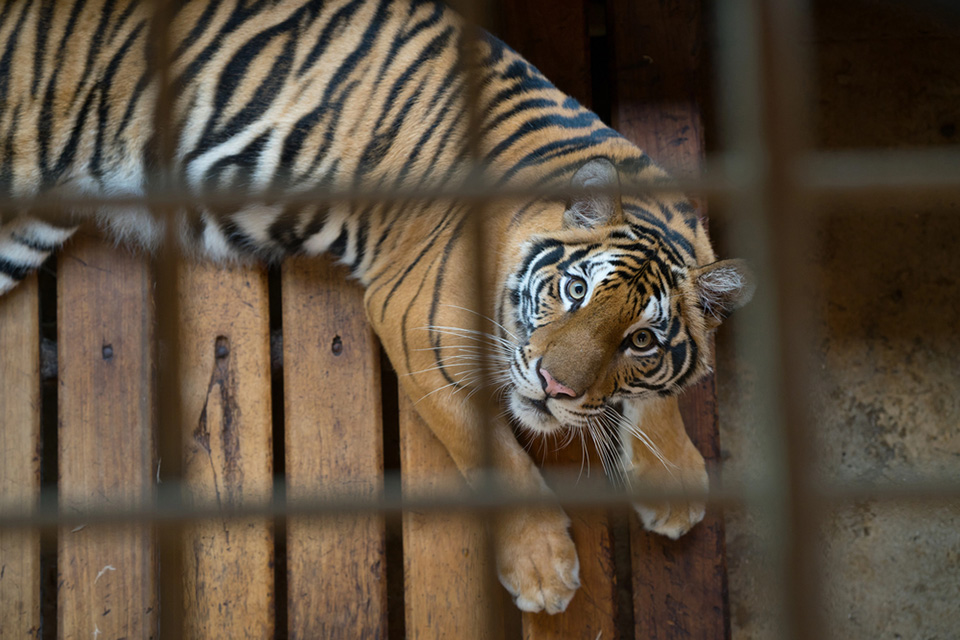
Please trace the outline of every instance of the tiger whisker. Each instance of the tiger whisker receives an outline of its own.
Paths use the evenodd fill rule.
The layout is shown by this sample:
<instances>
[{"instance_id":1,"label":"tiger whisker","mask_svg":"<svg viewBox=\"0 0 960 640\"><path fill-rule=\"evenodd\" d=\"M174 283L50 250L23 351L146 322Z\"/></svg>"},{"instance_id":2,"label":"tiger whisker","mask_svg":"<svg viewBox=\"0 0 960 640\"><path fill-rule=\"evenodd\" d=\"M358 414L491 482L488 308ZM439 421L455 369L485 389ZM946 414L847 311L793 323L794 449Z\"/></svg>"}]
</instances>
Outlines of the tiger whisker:
<instances>
[{"instance_id":1,"label":"tiger whisker","mask_svg":"<svg viewBox=\"0 0 960 640\"><path fill-rule=\"evenodd\" d=\"M586 423L588 432L600 458L601 464L605 475L609 478L614 470L608 465L608 441L606 432L602 425L594 419L596 417L588 417Z\"/></svg>"},{"instance_id":2,"label":"tiger whisker","mask_svg":"<svg viewBox=\"0 0 960 640\"><path fill-rule=\"evenodd\" d=\"M458 337L474 340L483 343L484 340L491 345L499 345L511 349L515 348L516 344L502 337L480 331L455 327L441 326L434 326L430 326L420 327L420 329L443 335L452 335Z\"/></svg>"},{"instance_id":3,"label":"tiger whisker","mask_svg":"<svg viewBox=\"0 0 960 640\"><path fill-rule=\"evenodd\" d=\"M521 341L518 337L501 324L493 319L468 308L450 304L444 304L444 306L457 309L471 313L494 324L511 337L517 342Z\"/></svg>"},{"instance_id":4,"label":"tiger whisker","mask_svg":"<svg viewBox=\"0 0 960 640\"><path fill-rule=\"evenodd\" d=\"M579 483L583 475L584 463L586 464L588 478L590 475L590 462L584 436L582 429L577 429L576 431L579 435L581 446L581 466L577 481Z\"/></svg>"},{"instance_id":5,"label":"tiger whisker","mask_svg":"<svg viewBox=\"0 0 960 640\"><path fill-rule=\"evenodd\" d=\"M605 432L607 447L607 454L610 461L610 467L617 472L617 476L613 480L619 480L622 486L631 487L629 475L620 460L617 454L620 450L622 446L622 442L620 438L619 431L606 414L602 412L597 418L599 423L605 427Z\"/></svg>"},{"instance_id":6,"label":"tiger whisker","mask_svg":"<svg viewBox=\"0 0 960 640\"><path fill-rule=\"evenodd\" d=\"M659 448L648 435L637 425L632 424L629 420L614 408L608 407L610 416L614 419L618 427L619 427L642 442L661 463L669 473L673 469L679 469L679 466L667 459Z\"/></svg>"}]
</instances>

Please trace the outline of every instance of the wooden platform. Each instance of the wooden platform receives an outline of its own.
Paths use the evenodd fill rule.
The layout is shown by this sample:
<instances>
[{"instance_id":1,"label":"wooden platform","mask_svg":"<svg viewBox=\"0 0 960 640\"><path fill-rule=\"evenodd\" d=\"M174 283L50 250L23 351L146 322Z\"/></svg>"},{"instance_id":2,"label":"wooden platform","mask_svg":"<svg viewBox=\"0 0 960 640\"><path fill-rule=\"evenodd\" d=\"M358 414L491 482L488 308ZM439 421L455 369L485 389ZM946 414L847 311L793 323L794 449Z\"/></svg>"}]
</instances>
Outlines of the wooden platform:
<instances>
[{"instance_id":1,"label":"wooden platform","mask_svg":"<svg viewBox=\"0 0 960 640\"><path fill-rule=\"evenodd\" d=\"M171 577L158 562L158 534L149 525L66 527L57 534L55 588L41 587L41 545L35 532L0 530L0 638L39 637L41 625L55 625L58 637L159 638L159 580L182 580L184 630L163 634L172 638L382 638L404 634L410 638L729 638L722 517L715 512L678 543L643 532L634 517L593 511L573 514L584 583L567 612L558 616L518 614L499 587L488 589L490 560L478 518L469 515L405 513L400 526L387 528L382 517L291 518L280 531L269 521L216 519L190 525L184 532L181 575ZM379 345L363 318L360 290L324 261L287 262L277 279L256 268L193 268L179 270L181 414L187 499L214 499L225 505L258 504L270 495L275 462L280 459L291 498L322 489L366 497L380 490L385 467L401 466L404 486L422 488L437 473L454 473L453 464L404 397L394 409L395 381L381 366ZM36 504L43 456L56 455L60 505L64 511L89 506L122 506L152 495L164 467L156 448L156 369L154 273L148 258L118 251L82 234L58 257L56 303L58 374L55 407L41 403L39 290L34 276L0 304L0 506ZM501 36L585 105L593 101L592 70L609 77L611 123L674 172L694 172L702 155L702 128L696 99L700 19L696 2L608 2L607 37L589 40L588 2L516 1L504 8ZM719 453L713 378L685 394L682 406L690 433L714 469ZM282 379L271 379L271 316L281 311L282 323ZM41 434L41 413L57 416L57 432ZM553 464L580 459L579 449L561 452ZM398 434L384 436L384 424L398 424Z\"/></svg>"}]
</instances>

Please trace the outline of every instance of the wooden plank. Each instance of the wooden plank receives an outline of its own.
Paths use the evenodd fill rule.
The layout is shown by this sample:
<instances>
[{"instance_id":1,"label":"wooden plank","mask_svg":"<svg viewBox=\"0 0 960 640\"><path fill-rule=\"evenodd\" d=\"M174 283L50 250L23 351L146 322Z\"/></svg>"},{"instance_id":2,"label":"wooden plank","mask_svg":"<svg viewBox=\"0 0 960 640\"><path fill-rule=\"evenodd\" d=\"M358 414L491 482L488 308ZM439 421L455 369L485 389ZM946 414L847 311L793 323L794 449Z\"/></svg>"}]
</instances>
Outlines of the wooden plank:
<instances>
[{"instance_id":1,"label":"wooden plank","mask_svg":"<svg viewBox=\"0 0 960 640\"><path fill-rule=\"evenodd\" d=\"M616 100L613 111L614 126L676 176L697 176L704 153L702 123L698 104L700 49L703 40L699 0L674 0L640 5L629 0L613 0L610 6L615 52ZM631 528L636 636L646 638L696 637L701 638L730 638L726 580L723 515L711 508L704 521L677 542L644 531L634 519ZM689 435L706 459L709 471L715 472L719 465L719 443L715 399L715 381L712 375L681 396L681 411Z\"/></svg>"},{"instance_id":2,"label":"wooden plank","mask_svg":"<svg viewBox=\"0 0 960 640\"><path fill-rule=\"evenodd\" d=\"M502 0L498 3L501 15L502 39L521 54L559 88L589 108L591 103L591 89L587 10L587 0Z\"/></svg>"},{"instance_id":3,"label":"wooden plank","mask_svg":"<svg viewBox=\"0 0 960 640\"><path fill-rule=\"evenodd\" d=\"M494 623L496 607L486 592L487 574L493 561L486 547L482 527L477 515L443 512L418 513L407 511L403 516L404 582L405 625L408 639L427 639L490 640L501 636L503 629ZM406 495L427 495L431 492L448 492L465 489L466 484L446 450L415 411L413 403L401 390L400 406L401 467L403 471L403 489Z\"/></svg>"},{"instance_id":4,"label":"wooden plank","mask_svg":"<svg viewBox=\"0 0 960 640\"><path fill-rule=\"evenodd\" d=\"M567 610L557 615L523 613L523 636L525 640L580 638L617 638L617 605L613 547L609 512L597 509L568 510L571 521L571 533L579 555L581 586L569 604ZM528 447L544 470L546 481L550 484L550 472L561 473L567 481L582 472L581 482L605 483L604 473L598 456L592 447L585 449L580 442L575 441L559 450L551 449L552 441L542 447L537 443L531 443Z\"/></svg>"},{"instance_id":5,"label":"wooden plank","mask_svg":"<svg viewBox=\"0 0 960 640\"><path fill-rule=\"evenodd\" d=\"M702 120L699 104L699 84L700 52L703 42L700 0L664 0L654 3L638 3L631 0L612 0L610 7L612 18L607 21L612 27L615 52L615 102L612 115L614 127L643 149L653 160L676 177L689 177L698 175L704 152Z\"/></svg>"},{"instance_id":6,"label":"wooden plank","mask_svg":"<svg viewBox=\"0 0 960 640\"><path fill-rule=\"evenodd\" d=\"M154 443L153 343L154 315L151 274L147 259L117 249L92 237L79 237L60 255L57 285L59 400L59 469L61 509L67 512L89 507L119 509L151 499L156 465ZM140 525L92 525L60 529L58 551L58 631L60 637L149 638L157 634L156 550L151 527Z\"/></svg>"},{"instance_id":7,"label":"wooden plank","mask_svg":"<svg viewBox=\"0 0 960 640\"><path fill-rule=\"evenodd\" d=\"M15 290L0 299L0 462L0 509L30 509L36 505L40 488L40 418L41 396L39 350L39 315L37 277L33 275L24 280ZM40 565L39 533L35 531L0 529L0 638L38 637L40 630Z\"/></svg>"},{"instance_id":8,"label":"wooden plank","mask_svg":"<svg viewBox=\"0 0 960 640\"><path fill-rule=\"evenodd\" d=\"M179 265L180 336L179 341L182 414L184 434L186 499L229 506L261 503L269 500L272 491L271 402L267 276L261 268L189 262ZM215 519L186 527L184 557L184 635L188 638L273 638L274 628L273 536L271 523L262 519Z\"/></svg>"},{"instance_id":9,"label":"wooden plank","mask_svg":"<svg viewBox=\"0 0 960 640\"><path fill-rule=\"evenodd\" d=\"M503 5L504 39L545 74L559 88L587 106L591 105L591 85L586 1L580 0L567 0L563 2L552 0L504 0ZM580 561L581 586L565 612L556 615L523 613L523 637L529 640L545 638L612 638L616 636L616 588L611 535L608 514L602 510L571 511L571 533L576 544ZM579 442L573 442L558 452L543 450L538 460L542 466L576 475L586 454L595 473L603 474L596 450L584 451ZM541 451L537 442L528 447L535 452Z\"/></svg>"},{"instance_id":10,"label":"wooden plank","mask_svg":"<svg viewBox=\"0 0 960 640\"><path fill-rule=\"evenodd\" d=\"M644 531L635 518L631 525L631 544L636 632L638 638L664 638L687 637L722 640L730 637L726 581L725 545L723 519L718 510L710 509L703 521L677 541ZM683 394L680 407L687 430L713 470L719 465L719 443L716 432L715 378L711 376Z\"/></svg>"},{"instance_id":11,"label":"wooden plank","mask_svg":"<svg viewBox=\"0 0 960 640\"><path fill-rule=\"evenodd\" d=\"M320 259L298 259L285 262L282 277L284 353L284 385L286 472L289 499L304 498L326 494L370 499L381 491L383 472L383 444L380 387L379 343L366 321L362 287L345 279L345 270ZM339 516L326 519L292 519L288 525L288 626L290 638L386 638L387 630L384 518L367 516Z\"/></svg>"}]
</instances>

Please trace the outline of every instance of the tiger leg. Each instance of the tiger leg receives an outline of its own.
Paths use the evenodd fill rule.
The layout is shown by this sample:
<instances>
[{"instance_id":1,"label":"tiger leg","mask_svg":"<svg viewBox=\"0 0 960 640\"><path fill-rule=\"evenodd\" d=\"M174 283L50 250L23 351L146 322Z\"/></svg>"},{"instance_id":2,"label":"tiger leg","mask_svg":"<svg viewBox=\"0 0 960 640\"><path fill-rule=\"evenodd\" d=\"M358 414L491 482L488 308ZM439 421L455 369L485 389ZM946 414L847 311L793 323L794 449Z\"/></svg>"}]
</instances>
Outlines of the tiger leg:
<instances>
[{"instance_id":1,"label":"tiger leg","mask_svg":"<svg viewBox=\"0 0 960 640\"><path fill-rule=\"evenodd\" d=\"M685 429L676 396L624 403L624 414L629 424L635 425L646 438L640 438L621 427L621 440L624 444L623 462L630 481L640 488L660 489L674 493L697 493L702 495L708 488L709 482L703 457L691 441ZM646 529L675 539L687 532L704 517L705 506L702 500L681 498L670 501L659 501L634 505Z\"/></svg>"},{"instance_id":2,"label":"tiger leg","mask_svg":"<svg viewBox=\"0 0 960 640\"><path fill-rule=\"evenodd\" d=\"M578 555L569 533L570 519L559 506L546 506L507 510L499 513L492 524L497 552L497 567L500 580L521 610L533 612L546 611L551 614L564 611L580 585ZM404 387L414 400L421 398L415 408L445 447L470 485L475 489L481 488L479 473L483 464L484 443L482 430L487 429L491 440L493 463L500 474L504 487L524 495L537 494L552 498L553 494L546 485L536 465L520 445L509 426L501 420L495 419L485 426L470 405L458 395L437 393L426 397L422 388L412 384Z\"/></svg>"},{"instance_id":3,"label":"tiger leg","mask_svg":"<svg viewBox=\"0 0 960 640\"><path fill-rule=\"evenodd\" d=\"M39 267L51 253L60 247L75 231L77 227L58 227L28 216L21 216L4 223L0 228L0 296L14 288L20 281Z\"/></svg>"},{"instance_id":4,"label":"tiger leg","mask_svg":"<svg viewBox=\"0 0 960 640\"><path fill-rule=\"evenodd\" d=\"M373 277L364 297L368 316L395 368L403 389L428 427L445 447L463 477L476 491L484 490L482 470L491 463L506 490L545 497L543 506L499 510L489 523L496 548L498 576L520 610L555 613L565 610L579 586L579 559L569 531L570 521L545 483L537 465L519 443L507 421L494 409L485 417L479 406L498 407L495 384L483 381L475 359L479 336L485 333L498 344L492 328L480 320L481 315L468 311L475 302L472 286L456 286L457 276L469 283L474 264L470 239L463 239L464 246L452 251L446 264L447 286L442 286L436 261L422 260L411 265L409 258L395 261L396 267L385 269ZM378 277L390 282L390 278L404 278L416 286L379 286Z\"/></svg>"}]
</instances>

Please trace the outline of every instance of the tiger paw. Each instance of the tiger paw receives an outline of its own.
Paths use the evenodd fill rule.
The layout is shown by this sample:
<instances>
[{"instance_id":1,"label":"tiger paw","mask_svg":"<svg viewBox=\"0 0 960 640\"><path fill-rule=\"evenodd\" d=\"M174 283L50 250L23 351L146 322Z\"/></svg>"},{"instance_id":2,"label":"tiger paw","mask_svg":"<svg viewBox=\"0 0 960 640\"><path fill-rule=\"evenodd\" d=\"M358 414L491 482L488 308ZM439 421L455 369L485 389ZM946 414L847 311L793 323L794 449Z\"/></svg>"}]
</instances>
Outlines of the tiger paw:
<instances>
[{"instance_id":1,"label":"tiger paw","mask_svg":"<svg viewBox=\"0 0 960 640\"><path fill-rule=\"evenodd\" d=\"M705 503L697 500L688 500L680 498L672 501L644 504L634 502L634 507L647 530L675 539L686 533L694 526L703 520L705 513ZM670 475L666 477L662 476L651 481L650 477L641 477L640 481L650 486L673 492L705 493L709 486L709 481L702 458L699 458L699 463L687 468L677 468L670 470Z\"/></svg>"},{"instance_id":2,"label":"tiger paw","mask_svg":"<svg viewBox=\"0 0 960 640\"><path fill-rule=\"evenodd\" d=\"M568 532L570 520L562 510L550 510L524 511L503 516L497 528L497 564L500 581L512 596L517 607L523 611L534 612L545 611L552 614L564 611L580 585L579 572L579 561L573 541Z\"/></svg>"}]
</instances>

